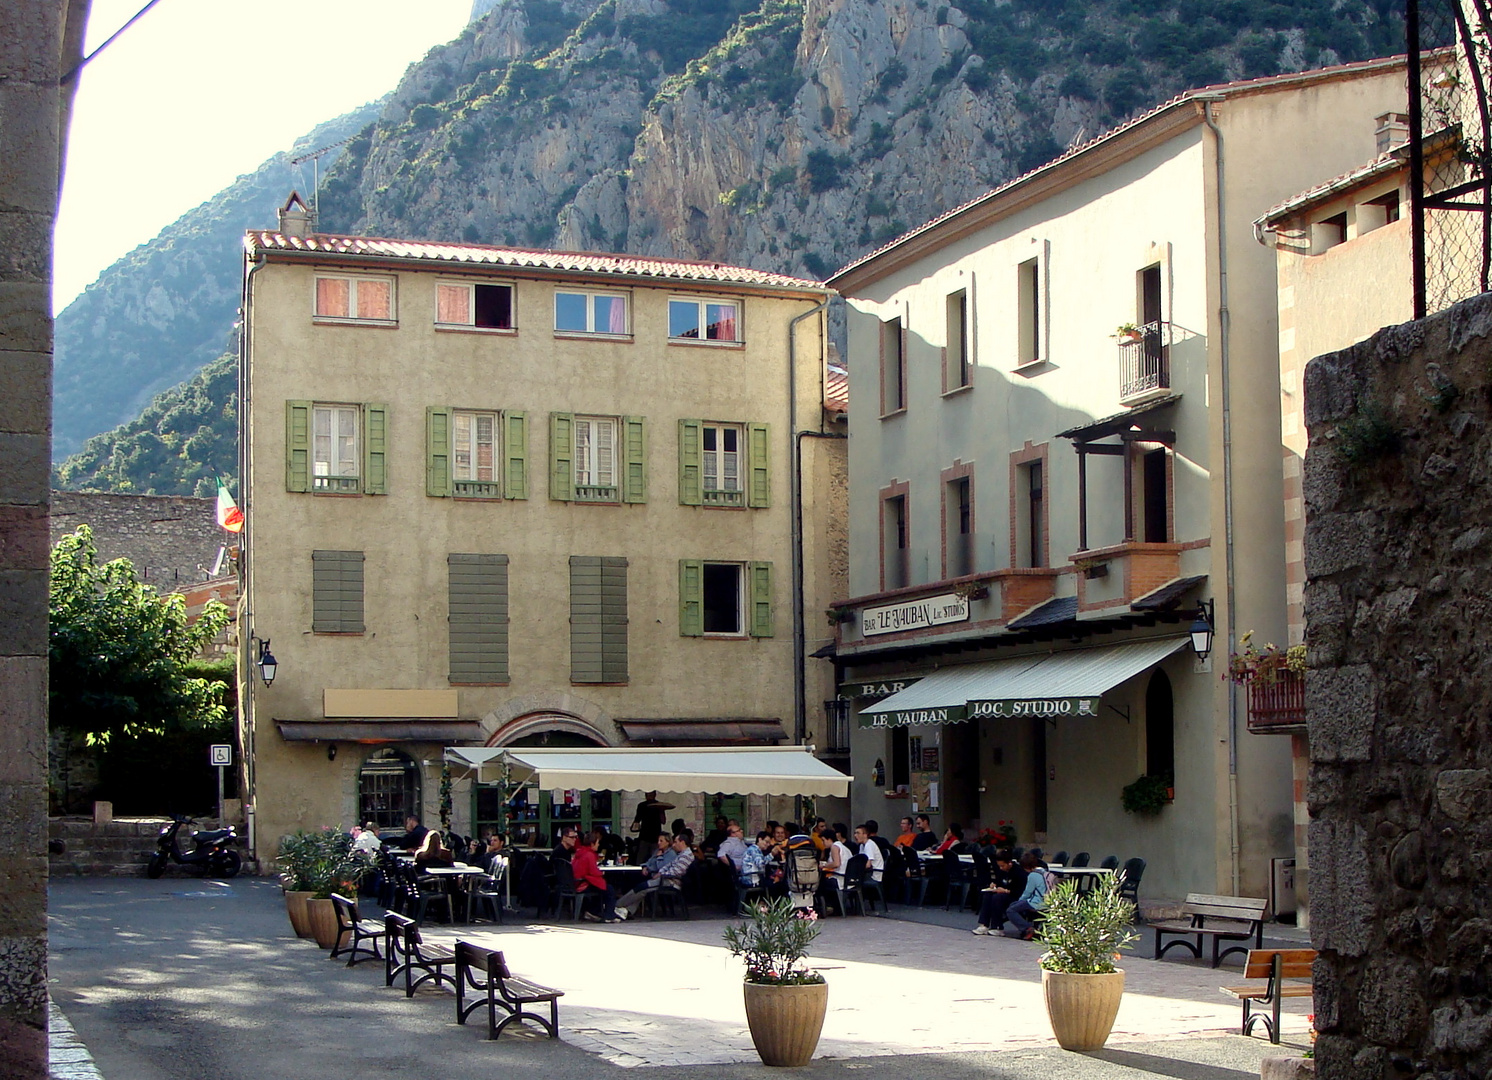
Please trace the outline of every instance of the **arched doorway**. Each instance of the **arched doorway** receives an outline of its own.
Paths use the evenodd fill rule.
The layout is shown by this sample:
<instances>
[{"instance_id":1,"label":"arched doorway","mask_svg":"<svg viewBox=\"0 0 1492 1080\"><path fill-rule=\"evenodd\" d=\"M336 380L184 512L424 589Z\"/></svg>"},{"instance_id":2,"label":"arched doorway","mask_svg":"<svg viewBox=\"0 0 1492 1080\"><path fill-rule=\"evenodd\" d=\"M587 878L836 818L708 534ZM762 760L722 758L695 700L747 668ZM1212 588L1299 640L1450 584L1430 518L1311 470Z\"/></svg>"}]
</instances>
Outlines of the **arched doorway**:
<instances>
[{"instance_id":1,"label":"arched doorway","mask_svg":"<svg viewBox=\"0 0 1492 1080\"><path fill-rule=\"evenodd\" d=\"M1146 772L1149 776L1164 777L1174 785L1175 759L1175 747L1174 702L1171 682L1164 671L1157 669L1152 675L1146 691L1145 716L1146 748Z\"/></svg>"},{"instance_id":2,"label":"arched doorway","mask_svg":"<svg viewBox=\"0 0 1492 1080\"><path fill-rule=\"evenodd\" d=\"M391 748L382 748L371 754L364 762L359 773L359 824L374 823L380 829L403 829L406 816L420 815L420 770L415 761L401 751Z\"/></svg>"},{"instance_id":3,"label":"arched doorway","mask_svg":"<svg viewBox=\"0 0 1492 1080\"><path fill-rule=\"evenodd\" d=\"M498 785L478 785L475 789L473 822L478 835L484 827L508 832L512 843L522 847L551 845L562 828L572 825L583 831L599 827L615 833L618 829L619 792L586 790L549 791L527 786L506 797ZM517 717L493 734L487 745L559 749L608 746L603 735L583 719L568 714L545 712Z\"/></svg>"}]
</instances>

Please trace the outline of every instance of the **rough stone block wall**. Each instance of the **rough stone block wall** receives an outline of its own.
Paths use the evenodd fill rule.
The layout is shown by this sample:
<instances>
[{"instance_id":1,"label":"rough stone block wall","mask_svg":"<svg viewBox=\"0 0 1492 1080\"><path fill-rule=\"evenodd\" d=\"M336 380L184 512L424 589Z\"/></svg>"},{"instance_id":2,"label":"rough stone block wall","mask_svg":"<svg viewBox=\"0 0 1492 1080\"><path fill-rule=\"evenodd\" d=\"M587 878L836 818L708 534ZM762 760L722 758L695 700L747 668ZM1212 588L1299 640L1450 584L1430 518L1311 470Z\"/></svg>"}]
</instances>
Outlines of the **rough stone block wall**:
<instances>
[{"instance_id":1,"label":"rough stone block wall","mask_svg":"<svg viewBox=\"0 0 1492 1080\"><path fill-rule=\"evenodd\" d=\"M1492 1076L1492 556L1492 296L1483 296L1423 321L1391 327L1353 348L1315 358L1305 372L1305 403L1310 443L1305 465L1307 696L1311 754L1309 785L1313 939L1321 954L1315 974L1318 1073L1325 1080L1482 1080Z\"/></svg>"},{"instance_id":2,"label":"rough stone block wall","mask_svg":"<svg viewBox=\"0 0 1492 1080\"><path fill-rule=\"evenodd\" d=\"M52 544L84 523L92 527L100 559L129 558L145 581L164 592L207 580L220 546L227 545L231 555L237 539L216 526L215 500L176 496L152 496L56 491L52 492L51 531ZM231 572L231 565L226 563L222 575Z\"/></svg>"}]
</instances>

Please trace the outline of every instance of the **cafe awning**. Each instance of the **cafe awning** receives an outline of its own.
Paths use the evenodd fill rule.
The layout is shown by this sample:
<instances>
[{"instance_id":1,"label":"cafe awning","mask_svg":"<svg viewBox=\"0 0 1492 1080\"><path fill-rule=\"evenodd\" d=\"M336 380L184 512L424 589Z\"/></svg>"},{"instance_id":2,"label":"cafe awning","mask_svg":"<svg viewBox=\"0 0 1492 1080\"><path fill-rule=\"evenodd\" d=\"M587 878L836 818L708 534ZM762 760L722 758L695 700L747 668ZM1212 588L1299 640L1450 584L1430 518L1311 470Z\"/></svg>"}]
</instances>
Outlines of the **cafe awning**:
<instances>
[{"instance_id":1,"label":"cafe awning","mask_svg":"<svg viewBox=\"0 0 1492 1080\"><path fill-rule=\"evenodd\" d=\"M1159 639L941 668L912 686L860 711L860 726L873 727L950 723L979 718L1086 716L1096 715L1099 698L1107 691L1158 663L1187 644L1186 636Z\"/></svg>"},{"instance_id":2,"label":"cafe awning","mask_svg":"<svg viewBox=\"0 0 1492 1080\"><path fill-rule=\"evenodd\" d=\"M618 747L574 748L478 747L446 747L446 762L471 769L480 782L501 782L505 766L509 783L551 790L568 789L686 792L824 797L845 797L852 778L815 757L810 746L775 747L646 748Z\"/></svg>"}]
</instances>

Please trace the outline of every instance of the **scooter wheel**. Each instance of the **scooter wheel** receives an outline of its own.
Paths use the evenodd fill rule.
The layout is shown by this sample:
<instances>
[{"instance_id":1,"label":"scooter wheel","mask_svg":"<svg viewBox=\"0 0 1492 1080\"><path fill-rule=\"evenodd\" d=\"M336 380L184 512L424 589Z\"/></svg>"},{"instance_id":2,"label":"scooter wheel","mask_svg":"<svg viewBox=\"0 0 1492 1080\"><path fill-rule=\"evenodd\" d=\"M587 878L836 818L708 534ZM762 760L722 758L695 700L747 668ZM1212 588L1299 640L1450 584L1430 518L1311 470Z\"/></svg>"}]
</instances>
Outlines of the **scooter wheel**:
<instances>
[{"instance_id":1,"label":"scooter wheel","mask_svg":"<svg viewBox=\"0 0 1492 1080\"><path fill-rule=\"evenodd\" d=\"M240 856L236 851L226 850L215 856L210 866L211 877L233 878L240 870L242 861Z\"/></svg>"},{"instance_id":2,"label":"scooter wheel","mask_svg":"<svg viewBox=\"0 0 1492 1080\"><path fill-rule=\"evenodd\" d=\"M167 864L167 857L159 852L151 856L147 864L146 871L146 876L151 879L159 879L163 874Z\"/></svg>"}]
</instances>

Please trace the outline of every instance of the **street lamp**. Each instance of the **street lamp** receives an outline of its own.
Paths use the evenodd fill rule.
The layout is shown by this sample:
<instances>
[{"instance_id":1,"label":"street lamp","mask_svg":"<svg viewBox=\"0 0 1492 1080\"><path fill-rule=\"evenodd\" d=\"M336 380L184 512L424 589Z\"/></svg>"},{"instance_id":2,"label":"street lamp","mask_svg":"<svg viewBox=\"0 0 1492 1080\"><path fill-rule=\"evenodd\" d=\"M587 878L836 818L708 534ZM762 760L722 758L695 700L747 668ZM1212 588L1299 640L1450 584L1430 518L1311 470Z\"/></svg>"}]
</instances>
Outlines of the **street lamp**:
<instances>
[{"instance_id":1,"label":"street lamp","mask_svg":"<svg viewBox=\"0 0 1492 1080\"><path fill-rule=\"evenodd\" d=\"M1214 620L1215 601L1205 600L1200 603L1195 620L1190 629L1190 635L1192 646L1198 658L1204 661L1212 650L1215 635Z\"/></svg>"},{"instance_id":2,"label":"street lamp","mask_svg":"<svg viewBox=\"0 0 1492 1080\"><path fill-rule=\"evenodd\" d=\"M270 643L269 639L261 639L259 654L257 660L263 682L267 686L273 684L277 671L277 662L269 647Z\"/></svg>"}]
</instances>

